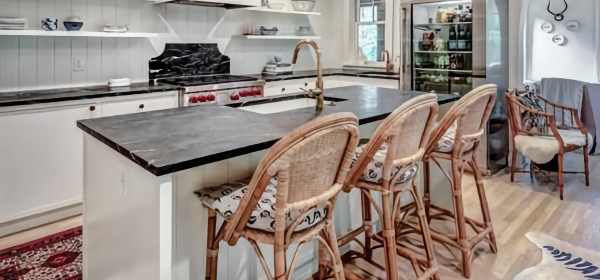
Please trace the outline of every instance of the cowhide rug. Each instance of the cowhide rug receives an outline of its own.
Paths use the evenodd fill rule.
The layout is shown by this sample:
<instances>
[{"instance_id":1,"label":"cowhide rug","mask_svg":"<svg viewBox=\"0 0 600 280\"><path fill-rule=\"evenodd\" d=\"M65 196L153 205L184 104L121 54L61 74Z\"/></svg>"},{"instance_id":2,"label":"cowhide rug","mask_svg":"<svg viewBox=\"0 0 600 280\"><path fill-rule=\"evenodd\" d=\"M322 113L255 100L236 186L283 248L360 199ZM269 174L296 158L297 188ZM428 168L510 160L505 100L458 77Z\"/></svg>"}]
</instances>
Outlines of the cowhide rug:
<instances>
[{"instance_id":1,"label":"cowhide rug","mask_svg":"<svg viewBox=\"0 0 600 280\"><path fill-rule=\"evenodd\" d=\"M600 252L595 251L575 246L563 241L558 240L543 234L530 232L525 236L542 250L542 260L537 266L529 268L517 275L513 280L560 280L583 279L600 279Z\"/></svg>"}]
</instances>

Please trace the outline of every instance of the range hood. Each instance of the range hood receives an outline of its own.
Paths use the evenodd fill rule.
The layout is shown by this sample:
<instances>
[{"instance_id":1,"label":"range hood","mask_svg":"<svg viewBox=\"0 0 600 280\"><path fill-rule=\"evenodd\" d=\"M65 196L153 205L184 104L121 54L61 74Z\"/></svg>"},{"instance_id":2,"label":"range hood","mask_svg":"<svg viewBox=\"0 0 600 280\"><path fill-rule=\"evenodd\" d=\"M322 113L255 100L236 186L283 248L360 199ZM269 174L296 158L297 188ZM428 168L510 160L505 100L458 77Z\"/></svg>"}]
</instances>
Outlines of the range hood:
<instances>
[{"instance_id":1,"label":"range hood","mask_svg":"<svg viewBox=\"0 0 600 280\"><path fill-rule=\"evenodd\" d=\"M211 7L217 7L231 9L241 8L256 7L261 7L261 0L204 0L200 1L194 0L148 0L157 3L166 3L186 5L202 6Z\"/></svg>"}]
</instances>

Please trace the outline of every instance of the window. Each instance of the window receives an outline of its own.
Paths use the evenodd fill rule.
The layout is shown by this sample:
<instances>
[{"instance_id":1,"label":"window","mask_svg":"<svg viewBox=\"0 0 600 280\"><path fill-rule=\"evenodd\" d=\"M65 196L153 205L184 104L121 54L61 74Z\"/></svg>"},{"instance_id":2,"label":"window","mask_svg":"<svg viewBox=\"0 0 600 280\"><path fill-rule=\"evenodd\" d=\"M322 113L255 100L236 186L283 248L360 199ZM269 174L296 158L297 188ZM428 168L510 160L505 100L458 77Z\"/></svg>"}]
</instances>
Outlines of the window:
<instances>
[{"instance_id":1,"label":"window","mask_svg":"<svg viewBox=\"0 0 600 280\"><path fill-rule=\"evenodd\" d=\"M344 21L348 22L348 26L344 28L346 43L344 46L345 54L345 60L344 65L350 66L373 67L385 67L385 51L388 50L390 54L390 59L393 59L392 39L393 13L395 1L399 4L399 0L352 0L346 2L348 7L347 12L344 16ZM364 54L364 58L360 53Z\"/></svg>"},{"instance_id":2,"label":"window","mask_svg":"<svg viewBox=\"0 0 600 280\"><path fill-rule=\"evenodd\" d=\"M385 52L385 30L386 24L385 17L386 13L385 0L356 0L357 5L356 25L358 52L361 48L368 61L384 61L383 53Z\"/></svg>"}]
</instances>

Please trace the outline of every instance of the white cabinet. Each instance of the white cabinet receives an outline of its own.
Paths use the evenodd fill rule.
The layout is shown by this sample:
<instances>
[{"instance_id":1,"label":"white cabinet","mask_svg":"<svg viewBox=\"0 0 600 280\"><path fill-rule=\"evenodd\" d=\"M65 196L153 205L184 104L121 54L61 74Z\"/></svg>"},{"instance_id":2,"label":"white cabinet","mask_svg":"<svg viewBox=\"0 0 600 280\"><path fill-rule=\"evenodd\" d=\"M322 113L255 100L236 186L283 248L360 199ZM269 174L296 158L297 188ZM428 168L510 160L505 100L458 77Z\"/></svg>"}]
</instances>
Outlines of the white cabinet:
<instances>
[{"instance_id":1,"label":"white cabinet","mask_svg":"<svg viewBox=\"0 0 600 280\"><path fill-rule=\"evenodd\" d=\"M75 204L82 202L83 166L83 137L82 132L76 125L77 120L97 117L99 112L97 103L84 104L40 109L24 110L7 113L0 113L0 223Z\"/></svg>"},{"instance_id":2,"label":"white cabinet","mask_svg":"<svg viewBox=\"0 0 600 280\"><path fill-rule=\"evenodd\" d=\"M176 93L165 96L154 97L131 100L110 102L103 103L102 106L101 116L104 117L127 114L160 110L168 109L177 107L178 103Z\"/></svg>"},{"instance_id":3,"label":"white cabinet","mask_svg":"<svg viewBox=\"0 0 600 280\"><path fill-rule=\"evenodd\" d=\"M12 228L0 228L0 237L21 230L62 219L76 214L78 210L72 208L82 202L83 182L83 131L75 125L78 120L174 108L178 106L177 91L102 98L90 101L82 100L4 108L0 112L0 223L18 220L11 224ZM33 221L30 216L42 213L45 214L36 216ZM69 207L68 211L63 209Z\"/></svg>"}]
</instances>

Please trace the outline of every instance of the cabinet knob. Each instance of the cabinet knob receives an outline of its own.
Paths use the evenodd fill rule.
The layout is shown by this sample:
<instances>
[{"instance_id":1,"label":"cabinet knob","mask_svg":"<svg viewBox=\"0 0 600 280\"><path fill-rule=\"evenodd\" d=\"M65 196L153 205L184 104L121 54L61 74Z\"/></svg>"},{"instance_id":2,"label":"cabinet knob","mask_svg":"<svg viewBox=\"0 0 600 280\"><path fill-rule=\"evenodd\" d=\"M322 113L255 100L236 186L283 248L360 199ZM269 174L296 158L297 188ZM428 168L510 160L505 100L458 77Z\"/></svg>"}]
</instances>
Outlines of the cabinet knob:
<instances>
[{"instance_id":1,"label":"cabinet knob","mask_svg":"<svg viewBox=\"0 0 600 280\"><path fill-rule=\"evenodd\" d=\"M286 91L285 90L285 88L282 88L282 92Z\"/></svg>"},{"instance_id":2,"label":"cabinet knob","mask_svg":"<svg viewBox=\"0 0 600 280\"><path fill-rule=\"evenodd\" d=\"M139 107L141 109L145 108L144 107L144 104L140 104Z\"/></svg>"},{"instance_id":3,"label":"cabinet knob","mask_svg":"<svg viewBox=\"0 0 600 280\"><path fill-rule=\"evenodd\" d=\"M89 110L90 108L90 111L95 111L96 107L94 106L90 106Z\"/></svg>"},{"instance_id":4,"label":"cabinet knob","mask_svg":"<svg viewBox=\"0 0 600 280\"><path fill-rule=\"evenodd\" d=\"M308 86L308 83L305 83L305 86Z\"/></svg>"}]
</instances>

